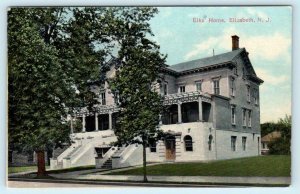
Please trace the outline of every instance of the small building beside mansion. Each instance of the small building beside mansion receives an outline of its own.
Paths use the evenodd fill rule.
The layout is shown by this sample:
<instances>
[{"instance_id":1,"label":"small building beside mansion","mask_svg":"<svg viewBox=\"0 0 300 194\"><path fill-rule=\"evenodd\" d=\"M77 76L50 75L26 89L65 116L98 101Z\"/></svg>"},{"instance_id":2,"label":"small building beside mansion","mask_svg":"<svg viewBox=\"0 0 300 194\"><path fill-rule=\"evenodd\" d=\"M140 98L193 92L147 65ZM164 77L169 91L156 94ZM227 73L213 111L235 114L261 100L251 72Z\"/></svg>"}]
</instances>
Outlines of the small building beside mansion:
<instances>
[{"instance_id":1,"label":"small building beside mansion","mask_svg":"<svg viewBox=\"0 0 300 194\"><path fill-rule=\"evenodd\" d=\"M232 38L232 51L209 57L168 66L163 71L164 79L160 81L160 87L159 91L164 97L164 104L167 109L161 116L159 127L167 134L158 141L150 141L147 150L147 162L159 162L172 161L177 162L217 160L260 155L261 151L259 87L263 82L256 74L249 58L248 53L245 48L239 48L239 37L235 35ZM96 112L91 113L83 109L71 118L71 134L72 144L61 154L50 161L52 169L72 167L86 165L95 165L99 168L115 168L138 165L142 164L142 146L137 144L120 147L111 146L117 139L114 133L115 122L119 109L115 104L114 96L110 91L107 82L101 87L95 87L91 89L99 95L99 104ZM107 73L107 77L112 77L116 73L113 64ZM80 130L78 130L78 121L80 121Z\"/></svg>"}]
</instances>

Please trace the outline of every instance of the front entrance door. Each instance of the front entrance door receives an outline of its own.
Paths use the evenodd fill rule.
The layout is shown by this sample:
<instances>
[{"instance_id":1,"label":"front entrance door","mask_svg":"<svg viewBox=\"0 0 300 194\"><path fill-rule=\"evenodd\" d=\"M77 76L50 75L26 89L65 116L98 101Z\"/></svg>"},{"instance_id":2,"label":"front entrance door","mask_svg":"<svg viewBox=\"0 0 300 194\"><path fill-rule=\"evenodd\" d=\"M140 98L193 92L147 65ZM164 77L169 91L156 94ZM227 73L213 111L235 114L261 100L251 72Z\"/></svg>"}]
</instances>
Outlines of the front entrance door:
<instances>
[{"instance_id":1,"label":"front entrance door","mask_svg":"<svg viewBox=\"0 0 300 194\"><path fill-rule=\"evenodd\" d=\"M173 136L168 136L165 141L166 149L166 160L175 160L176 154L175 156L176 152L175 141L175 137Z\"/></svg>"}]
</instances>

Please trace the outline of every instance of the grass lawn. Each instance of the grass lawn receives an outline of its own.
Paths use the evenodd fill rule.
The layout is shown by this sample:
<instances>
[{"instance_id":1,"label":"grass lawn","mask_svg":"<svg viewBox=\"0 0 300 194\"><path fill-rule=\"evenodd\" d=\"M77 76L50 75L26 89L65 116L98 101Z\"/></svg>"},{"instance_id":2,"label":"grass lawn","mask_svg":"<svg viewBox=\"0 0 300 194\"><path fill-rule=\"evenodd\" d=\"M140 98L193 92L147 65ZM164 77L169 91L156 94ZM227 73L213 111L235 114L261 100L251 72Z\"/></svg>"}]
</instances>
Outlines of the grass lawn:
<instances>
[{"instance_id":1,"label":"grass lawn","mask_svg":"<svg viewBox=\"0 0 300 194\"><path fill-rule=\"evenodd\" d=\"M91 165L89 166L83 166L68 168L64 169L52 170L47 170L49 167L50 166L46 166L46 169L49 174L50 173L54 174L61 173L69 172L78 171L82 170L95 169L95 165ZM24 166L22 167L8 167L8 174L23 172L32 171L37 171L37 166Z\"/></svg>"},{"instance_id":2,"label":"grass lawn","mask_svg":"<svg viewBox=\"0 0 300 194\"><path fill-rule=\"evenodd\" d=\"M8 167L8 174L23 172L31 171L35 171L37 170L37 166L23 166L19 167Z\"/></svg>"},{"instance_id":3,"label":"grass lawn","mask_svg":"<svg viewBox=\"0 0 300 194\"><path fill-rule=\"evenodd\" d=\"M288 177L290 176L291 160L291 156L280 155L272 156L261 156L245 158L237 159L224 160L205 163L177 163L161 164L147 167L147 174L150 175L181 176L274 176L276 177L281 176ZM142 168L137 168L130 170L126 170L118 172L110 173L112 175L143 175Z\"/></svg>"},{"instance_id":4,"label":"grass lawn","mask_svg":"<svg viewBox=\"0 0 300 194\"><path fill-rule=\"evenodd\" d=\"M90 166L85 166L73 167L64 169L52 170L46 171L50 174L54 174L63 173L77 171L85 170L94 169L96 168L95 165L88 165Z\"/></svg>"}]
</instances>

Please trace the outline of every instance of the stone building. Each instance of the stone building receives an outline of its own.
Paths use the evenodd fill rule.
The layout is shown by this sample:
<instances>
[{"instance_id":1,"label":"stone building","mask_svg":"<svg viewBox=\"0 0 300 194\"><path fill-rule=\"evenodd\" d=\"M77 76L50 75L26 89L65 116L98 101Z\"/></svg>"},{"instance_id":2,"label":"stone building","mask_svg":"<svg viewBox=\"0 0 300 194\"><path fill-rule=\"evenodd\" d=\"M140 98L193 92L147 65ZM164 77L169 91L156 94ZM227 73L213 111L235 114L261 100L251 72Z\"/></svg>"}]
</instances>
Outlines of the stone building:
<instances>
[{"instance_id":1,"label":"stone building","mask_svg":"<svg viewBox=\"0 0 300 194\"><path fill-rule=\"evenodd\" d=\"M166 133L165 137L158 141L151 141L147 150L147 162L161 162L170 161L179 162L216 160L260 155L260 114L259 87L263 82L256 74L249 58L248 53L245 48L239 48L239 37L235 35L232 38L232 51L209 57L181 63L166 67L163 72L165 78L160 84L160 92L164 97L164 105L168 107L167 111L162 115L159 127ZM85 165L95 165L99 168L113 168L137 165L142 164L142 146L133 144L125 147L114 147L109 144L117 140L114 134L114 122L119 110L114 102L114 98L110 91L106 82L103 87L92 89L99 94L99 103L97 113L89 113L84 109L74 117L72 117L71 136L73 144L57 157L51 160L51 168L62 168ZM80 121L81 131L74 133L75 127L75 120ZM108 78L114 76L115 70L113 64L107 74Z\"/></svg>"}]
</instances>

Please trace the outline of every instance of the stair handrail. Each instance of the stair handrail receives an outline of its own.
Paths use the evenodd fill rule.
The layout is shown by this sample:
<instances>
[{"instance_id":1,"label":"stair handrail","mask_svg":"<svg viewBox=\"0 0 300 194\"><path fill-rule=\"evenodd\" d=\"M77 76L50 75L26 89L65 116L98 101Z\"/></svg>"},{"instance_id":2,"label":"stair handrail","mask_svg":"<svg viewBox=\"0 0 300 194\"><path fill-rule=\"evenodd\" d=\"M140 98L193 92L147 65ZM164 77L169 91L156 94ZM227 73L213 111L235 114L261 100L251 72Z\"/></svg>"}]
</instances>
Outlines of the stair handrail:
<instances>
[{"instance_id":1,"label":"stair handrail","mask_svg":"<svg viewBox=\"0 0 300 194\"><path fill-rule=\"evenodd\" d=\"M76 149L76 148L78 145L74 147L73 145L70 145L67 149L58 156L57 157L57 161L62 161L63 159L64 158L71 152L75 149Z\"/></svg>"},{"instance_id":2,"label":"stair handrail","mask_svg":"<svg viewBox=\"0 0 300 194\"><path fill-rule=\"evenodd\" d=\"M68 156L70 159L72 156L76 155L78 151L80 150L81 147L84 147L82 145L79 145L73 149L71 152L67 154L67 156L65 156L66 157ZM70 156L68 156L70 154ZM75 151L74 151L75 150ZM73 153L72 152L73 152Z\"/></svg>"},{"instance_id":3,"label":"stair handrail","mask_svg":"<svg viewBox=\"0 0 300 194\"><path fill-rule=\"evenodd\" d=\"M83 146L80 147L76 152L77 155L73 154L71 155L74 157L70 157L71 161L71 163L73 163L77 161L83 154L85 154L86 151L91 148L91 145L93 145L93 142L89 142ZM80 153L79 151L80 149ZM77 154L78 153L80 154Z\"/></svg>"},{"instance_id":4,"label":"stair handrail","mask_svg":"<svg viewBox=\"0 0 300 194\"><path fill-rule=\"evenodd\" d=\"M130 156L130 152L131 153L137 148L136 144L131 144L126 147L125 148L121 154L119 155L122 161L126 159Z\"/></svg>"}]
</instances>

